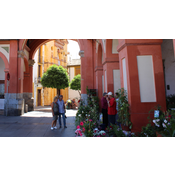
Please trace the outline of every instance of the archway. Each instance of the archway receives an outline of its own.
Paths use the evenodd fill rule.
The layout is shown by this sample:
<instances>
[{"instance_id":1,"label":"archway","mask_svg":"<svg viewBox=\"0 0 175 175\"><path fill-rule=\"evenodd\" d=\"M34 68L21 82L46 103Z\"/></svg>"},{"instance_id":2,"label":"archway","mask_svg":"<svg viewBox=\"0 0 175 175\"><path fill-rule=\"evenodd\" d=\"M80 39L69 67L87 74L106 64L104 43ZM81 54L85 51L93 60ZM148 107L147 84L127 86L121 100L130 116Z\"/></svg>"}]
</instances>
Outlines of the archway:
<instances>
[{"instance_id":1,"label":"archway","mask_svg":"<svg viewBox=\"0 0 175 175\"><path fill-rule=\"evenodd\" d=\"M37 61L35 60L36 63L34 65L34 57L37 50L42 47L47 43L52 41L56 39L41 39L37 40L25 39L26 40L21 40L19 43L19 48L23 50L28 53L28 66L29 72L24 72L24 80L25 82L23 83L24 87L23 86L24 93L23 91L25 101L27 102L31 101L32 95L36 97L34 99L38 97L34 94L31 93L34 91L35 91L36 88L32 89L34 88L33 87L32 79L33 75L33 64L36 68L36 65L38 65L38 59ZM78 42L79 46L83 42L73 39L71 40ZM31 102L27 105L32 107L30 108L28 109L31 110L33 109L33 106L31 106L32 102ZM38 77L34 78L38 83ZM43 89L42 88L40 85L38 88L40 88L39 90ZM26 63L26 59L24 59L25 65L27 65ZM41 63L39 63L39 67L41 67ZM38 104L35 100L35 105ZM44 101L44 98L41 100ZM58 44L59 46L59 42L58 40ZM48 104L50 104L49 101Z\"/></svg>"},{"instance_id":2,"label":"archway","mask_svg":"<svg viewBox=\"0 0 175 175\"><path fill-rule=\"evenodd\" d=\"M0 115L2 115L5 113L3 112L4 110L5 94L5 93L6 88L5 83L6 85L5 80L6 82L5 77L5 71L9 70L8 69L8 63L6 58L0 51Z\"/></svg>"}]
</instances>

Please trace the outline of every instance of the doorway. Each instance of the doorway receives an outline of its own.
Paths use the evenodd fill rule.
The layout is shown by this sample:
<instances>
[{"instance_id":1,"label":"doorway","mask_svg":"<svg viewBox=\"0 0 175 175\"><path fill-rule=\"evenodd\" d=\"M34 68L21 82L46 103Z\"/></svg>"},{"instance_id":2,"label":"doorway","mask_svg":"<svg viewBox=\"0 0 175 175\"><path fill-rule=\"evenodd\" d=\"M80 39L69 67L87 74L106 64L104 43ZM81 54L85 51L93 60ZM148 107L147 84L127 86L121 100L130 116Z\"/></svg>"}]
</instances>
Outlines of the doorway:
<instances>
[{"instance_id":1,"label":"doorway","mask_svg":"<svg viewBox=\"0 0 175 175\"><path fill-rule=\"evenodd\" d=\"M38 89L38 105L36 106L41 106L41 89Z\"/></svg>"}]
</instances>

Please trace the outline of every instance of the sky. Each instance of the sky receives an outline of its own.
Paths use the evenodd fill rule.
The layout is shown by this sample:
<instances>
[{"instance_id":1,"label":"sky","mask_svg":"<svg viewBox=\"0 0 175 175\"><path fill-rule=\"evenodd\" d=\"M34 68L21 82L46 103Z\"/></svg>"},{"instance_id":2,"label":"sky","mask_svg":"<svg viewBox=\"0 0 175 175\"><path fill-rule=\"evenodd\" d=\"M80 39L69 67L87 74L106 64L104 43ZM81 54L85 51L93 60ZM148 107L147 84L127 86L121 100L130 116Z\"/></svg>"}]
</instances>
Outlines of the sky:
<instances>
[{"instance_id":1,"label":"sky","mask_svg":"<svg viewBox=\"0 0 175 175\"><path fill-rule=\"evenodd\" d=\"M68 40L69 43L67 47L69 53L70 52L69 56L68 54L68 58L71 57L71 59L80 59L79 53L80 49L78 43L78 42L70 40Z\"/></svg>"}]
</instances>

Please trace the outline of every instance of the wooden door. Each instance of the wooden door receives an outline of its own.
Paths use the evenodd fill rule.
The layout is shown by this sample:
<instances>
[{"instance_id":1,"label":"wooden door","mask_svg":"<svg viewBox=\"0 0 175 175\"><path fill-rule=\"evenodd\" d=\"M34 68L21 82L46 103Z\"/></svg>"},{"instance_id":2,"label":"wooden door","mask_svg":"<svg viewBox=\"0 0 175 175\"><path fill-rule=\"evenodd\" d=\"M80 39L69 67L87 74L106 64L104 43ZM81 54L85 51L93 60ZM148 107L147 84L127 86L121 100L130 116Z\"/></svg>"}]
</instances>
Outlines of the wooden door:
<instances>
[{"instance_id":1,"label":"wooden door","mask_svg":"<svg viewBox=\"0 0 175 175\"><path fill-rule=\"evenodd\" d=\"M38 106L41 106L41 90L39 88L38 93Z\"/></svg>"}]
</instances>

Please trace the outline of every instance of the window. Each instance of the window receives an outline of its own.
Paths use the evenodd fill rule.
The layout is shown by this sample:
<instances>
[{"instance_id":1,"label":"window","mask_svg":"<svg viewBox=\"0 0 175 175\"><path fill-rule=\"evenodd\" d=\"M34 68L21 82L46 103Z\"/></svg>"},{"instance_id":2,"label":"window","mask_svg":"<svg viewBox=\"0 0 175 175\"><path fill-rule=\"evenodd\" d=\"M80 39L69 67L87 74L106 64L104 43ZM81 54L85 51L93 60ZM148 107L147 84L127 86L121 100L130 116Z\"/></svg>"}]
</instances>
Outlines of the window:
<instances>
[{"instance_id":1,"label":"window","mask_svg":"<svg viewBox=\"0 0 175 175\"><path fill-rule=\"evenodd\" d=\"M51 48L51 58L53 58L53 45Z\"/></svg>"},{"instance_id":2,"label":"window","mask_svg":"<svg viewBox=\"0 0 175 175\"><path fill-rule=\"evenodd\" d=\"M38 77L41 77L41 67L42 66L38 65Z\"/></svg>"},{"instance_id":3,"label":"window","mask_svg":"<svg viewBox=\"0 0 175 175\"><path fill-rule=\"evenodd\" d=\"M39 47L39 50L38 55L39 53L38 58L38 62L41 63L41 49Z\"/></svg>"},{"instance_id":4,"label":"window","mask_svg":"<svg viewBox=\"0 0 175 175\"><path fill-rule=\"evenodd\" d=\"M81 72L80 67L76 68L75 69L75 76L79 74L81 74Z\"/></svg>"}]
</instances>

